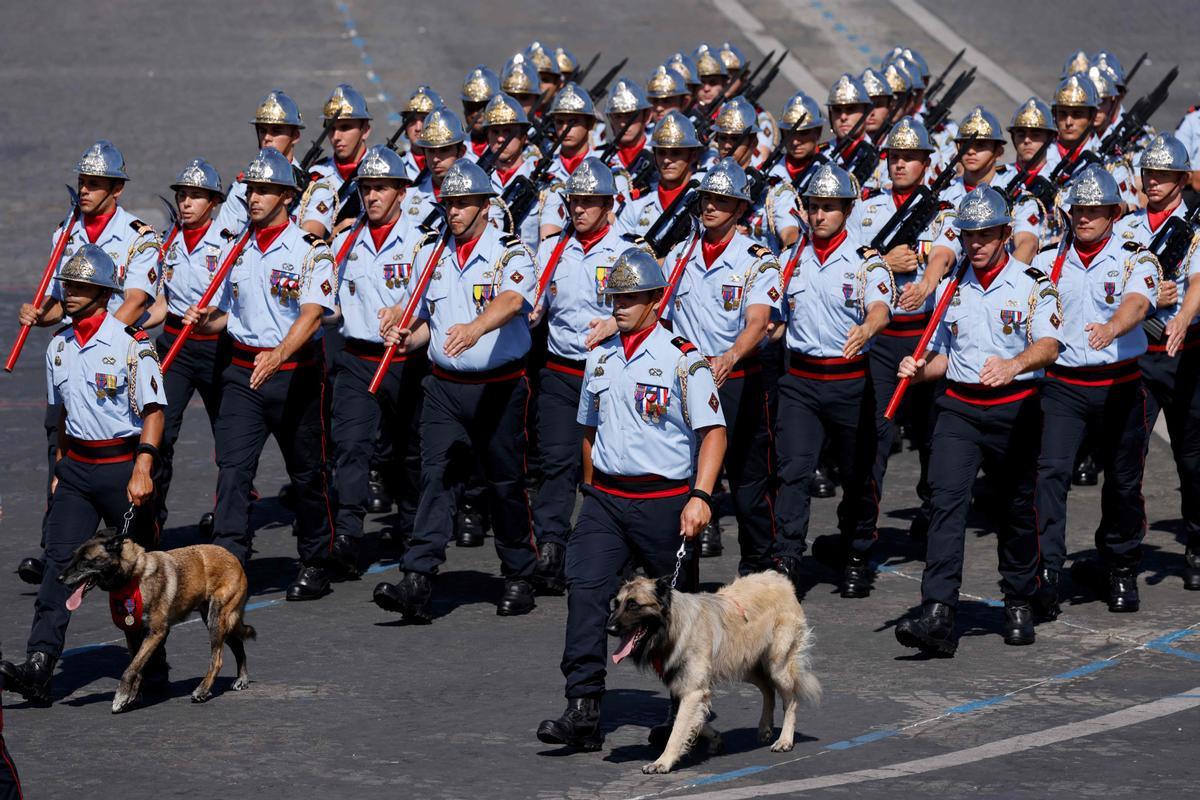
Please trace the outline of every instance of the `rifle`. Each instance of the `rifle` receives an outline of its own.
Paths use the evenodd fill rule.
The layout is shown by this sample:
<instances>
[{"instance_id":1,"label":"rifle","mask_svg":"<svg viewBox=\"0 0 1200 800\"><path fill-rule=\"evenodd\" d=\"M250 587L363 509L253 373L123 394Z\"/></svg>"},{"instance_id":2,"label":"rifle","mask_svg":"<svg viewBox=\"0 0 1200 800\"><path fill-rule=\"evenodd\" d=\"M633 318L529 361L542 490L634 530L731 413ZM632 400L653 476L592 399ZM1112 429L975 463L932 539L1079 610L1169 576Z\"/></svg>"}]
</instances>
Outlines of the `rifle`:
<instances>
[{"instance_id":1,"label":"rifle","mask_svg":"<svg viewBox=\"0 0 1200 800\"><path fill-rule=\"evenodd\" d=\"M770 64L775 54L775 49L767 53L763 60L743 83L742 88L739 92L740 95L755 82L760 74L767 64Z\"/></svg>"},{"instance_id":2,"label":"rifle","mask_svg":"<svg viewBox=\"0 0 1200 800\"><path fill-rule=\"evenodd\" d=\"M976 68L972 67L959 75L946 91L939 101L928 106L923 121L926 127L931 133L948 119L953 105L971 85L975 78Z\"/></svg>"},{"instance_id":3,"label":"rifle","mask_svg":"<svg viewBox=\"0 0 1200 800\"><path fill-rule=\"evenodd\" d=\"M1123 155L1131 151L1137 140L1144 135L1151 116L1158 110L1168 97L1168 88L1178 75L1177 65L1169 72L1151 92L1139 99L1129 111L1122 117L1121 122L1110 131L1101 142L1098 152L1102 157Z\"/></svg>"},{"instance_id":4,"label":"rifle","mask_svg":"<svg viewBox=\"0 0 1200 800\"><path fill-rule=\"evenodd\" d=\"M596 157L606 164L610 161L620 147L620 141L624 136L632 125L638 118L639 114L633 114L615 135L609 137L604 146Z\"/></svg>"},{"instance_id":5,"label":"rifle","mask_svg":"<svg viewBox=\"0 0 1200 800\"><path fill-rule=\"evenodd\" d=\"M1189 250L1198 225L1200 225L1200 204L1196 204L1184 217L1172 216L1165 221L1151 241L1148 248L1158 259L1164 279L1178 281L1180 277L1178 273ZM1151 339L1160 340L1165 332L1165 322L1154 316L1150 316L1142 321L1143 329Z\"/></svg>"},{"instance_id":6,"label":"rifle","mask_svg":"<svg viewBox=\"0 0 1200 800\"><path fill-rule=\"evenodd\" d=\"M175 205L159 194L160 201L162 201L167 211L168 218L171 224L167 235L159 249L160 251L158 262L158 272L162 276L163 266L169 250L171 246L182 227Z\"/></svg>"},{"instance_id":7,"label":"rifle","mask_svg":"<svg viewBox=\"0 0 1200 800\"><path fill-rule=\"evenodd\" d=\"M607 92L609 83L616 77L619 72L627 64L628 58L624 58L607 71L601 78L588 92L590 97L594 102L598 102ZM581 78L575 81L580 84Z\"/></svg>"},{"instance_id":8,"label":"rifle","mask_svg":"<svg viewBox=\"0 0 1200 800\"><path fill-rule=\"evenodd\" d=\"M793 184L800 198L803 198L808 186L816 172L817 167L831 161L828 157L818 151L814 155L812 161L806 170L793 180Z\"/></svg>"},{"instance_id":9,"label":"rifle","mask_svg":"<svg viewBox=\"0 0 1200 800\"><path fill-rule=\"evenodd\" d=\"M329 136L333 127L341 113L339 108L323 125L321 134L314 140L309 149L300 161L300 170L306 175L322 155L324 142Z\"/></svg>"},{"instance_id":10,"label":"rifle","mask_svg":"<svg viewBox=\"0 0 1200 800\"><path fill-rule=\"evenodd\" d=\"M70 209L62 224L63 232L56 243L31 302L35 308L40 308L45 299L50 281L54 275L75 226L81 217L78 194L72 187L67 186L71 201ZM22 325L4 367L6 372L12 372L19 357L31 328L27 325Z\"/></svg>"},{"instance_id":11,"label":"rifle","mask_svg":"<svg viewBox=\"0 0 1200 800\"><path fill-rule=\"evenodd\" d=\"M540 185L544 182L560 142L556 134L551 138L550 143L538 160L529 176L517 176L505 188L501 200L508 207L512 228L508 233L515 234L520 230L521 225L532 209L538 198Z\"/></svg>"},{"instance_id":12,"label":"rifle","mask_svg":"<svg viewBox=\"0 0 1200 800\"><path fill-rule=\"evenodd\" d=\"M959 266L952 277L946 285L944 293L935 308L912 354L914 359L920 359L925 353L952 300L970 262L965 253ZM896 413L911 381L909 377L899 379L884 413L884 418L890 421L894 419Z\"/></svg>"},{"instance_id":13,"label":"rifle","mask_svg":"<svg viewBox=\"0 0 1200 800\"><path fill-rule=\"evenodd\" d=\"M934 97L944 84L946 79L953 68L962 58L965 54L965 48L958 52L952 60L943 71L925 90L925 98L926 104L932 103Z\"/></svg>"},{"instance_id":14,"label":"rifle","mask_svg":"<svg viewBox=\"0 0 1200 800\"><path fill-rule=\"evenodd\" d=\"M752 105L756 105L758 100L766 91L775 78L779 73L781 65L791 51L785 50L771 67L761 81L752 86L748 84L746 89L742 90L742 96L746 98Z\"/></svg>"},{"instance_id":15,"label":"rifle","mask_svg":"<svg viewBox=\"0 0 1200 800\"><path fill-rule=\"evenodd\" d=\"M1052 135L1043 144L1031 159L1026 162L1026 166L1022 167L1012 179L1003 191L1004 196L1010 209L1014 207L1021 193L1032 181L1036 173L1030 166L1042 164L1050 146L1055 141Z\"/></svg>"},{"instance_id":16,"label":"rifle","mask_svg":"<svg viewBox=\"0 0 1200 800\"><path fill-rule=\"evenodd\" d=\"M237 259L241 254L252 235L254 230L251 222L247 220L243 233L228 253L220 266L214 274L209 285L196 305L202 309L209 306L220 287L228 277ZM187 323L183 327L165 356L161 362L161 370L164 374L173 362L182 348L193 332L195 327L195 323Z\"/></svg>"},{"instance_id":17,"label":"rifle","mask_svg":"<svg viewBox=\"0 0 1200 800\"><path fill-rule=\"evenodd\" d=\"M700 182L693 178L649 228L644 238L658 259L664 259L672 248L686 237L693 230L693 217L697 213L699 201L698 187Z\"/></svg>"},{"instance_id":18,"label":"rifle","mask_svg":"<svg viewBox=\"0 0 1200 800\"><path fill-rule=\"evenodd\" d=\"M900 104L894 99L889 105L889 112L885 122L876 135L865 136L856 149L846 168L855 178L860 186L864 186L874 173L879 163L881 156L880 148L895 123L893 118L896 108ZM863 117L864 122L869 113Z\"/></svg>"},{"instance_id":19,"label":"rifle","mask_svg":"<svg viewBox=\"0 0 1200 800\"><path fill-rule=\"evenodd\" d=\"M1133 77L1147 60L1148 58L1148 52L1143 52L1125 77L1125 85L1127 88Z\"/></svg>"},{"instance_id":20,"label":"rifle","mask_svg":"<svg viewBox=\"0 0 1200 800\"><path fill-rule=\"evenodd\" d=\"M657 173L657 167L654 159L646 150L642 150L628 168L630 179L630 186L639 196L650 188Z\"/></svg>"},{"instance_id":21,"label":"rifle","mask_svg":"<svg viewBox=\"0 0 1200 800\"><path fill-rule=\"evenodd\" d=\"M935 181L928 187L919 182L913 189L911 194L889 219L871 241L870 247L884 255L899 246L915 247L921 234L935 218L940 209L940 195L950 184L956 176L956 169L965 152L968 139L960 144L954 157L939 174Z\"/></svg>"},{"instance_id":22,"label":"rifle","mask_svg":"<svg viewBox=\"0 0 1200 800\"><path fill-rule=\"evenodd\" d=\"M572 77L573 81L582 85L583 80L587 77L590 72L595 66L601 56L601 52L597 52L582 69L578 70Z\"/></svg>"},{"instance_id":23,"label":"rifle","mask_svg":"<svg viewBox=\"0 0 1200 800\"><path fill-rule=\"evenodd\" d=\"M1085 164L1099 162L1099 156L1089 151L1085 151L1084 148L1093 135L1094 127L1089 126L1071 152L1058 163L1048 176L1037 175L1026 183L1026 189L1048 210L1056 208L1059 188L1068 182L1078 168Z\"/></svg>"},{"instance_id":24,"label":"rifle","mask_svg":"<svg viewBox=\"0 0 1200 800\"><path fill-rule=\"evenodd\" d=\"M684 112L692 121L696 130L698 139L702 142L707 143L709 139L714 109L718 109L730 97L728 85L714 100L705 104L699 104L695 97Z\"/></svg>"},{"instance_id":25,"label":"rifle","mask_svg":"<svg viewBox=\"0 0 1200 800\"><path fill-rule=\"evenodd\" d=\"M766 190L770 182L770 172L784 156L786 144L785 137L781 136L779 142L759 167L747 167L745 171L747 179L747 193L751 199L746 212L748 216L762 199L763 194Z\"/></svg>"}]
</instances>

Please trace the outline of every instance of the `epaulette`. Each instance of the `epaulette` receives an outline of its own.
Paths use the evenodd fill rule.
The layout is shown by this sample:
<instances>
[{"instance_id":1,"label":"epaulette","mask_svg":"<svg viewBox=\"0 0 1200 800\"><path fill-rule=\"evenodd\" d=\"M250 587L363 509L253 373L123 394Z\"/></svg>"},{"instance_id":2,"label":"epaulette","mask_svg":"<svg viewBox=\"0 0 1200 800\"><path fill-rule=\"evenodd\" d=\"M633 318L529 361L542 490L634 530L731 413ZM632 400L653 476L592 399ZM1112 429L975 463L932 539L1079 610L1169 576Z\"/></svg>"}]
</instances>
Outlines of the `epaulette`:
<instances>
[{"instance_id":1,"label":"epaulette","mask_svg":"<svg viewBox=\"0 0 1200 800\"><path fill-rule=\"evenodd\" d=\"M1030 267L1024 271L1026 275L1037 282L1049 282L1049 277L1043 271L1035 267Z\"/></svg>"},{"instance_id":2,"label":"epaulette","mask_svg":"<svg viewBox=\"0 0 1200 800\"><path fill-rule=\"evenodd\" d=\"M864 188L863 193L863 200L871 199L882 194L882 189L877 187L873 188Z\"/></svg>"},{"instance_id":3,"label":"epaulette","mask_svg":"<svg viewBox=\"0 0 1200 800\"><path fill-rule=\"evenodd\" d=\"M1130 252L1137 252L1148 249L1138 242L1134 241L1129 241L1122 243L1122 248Z\"/></svg>"},{"instance_id":4,"label":"epaulette","mask_svg":"<svg viewBox=\"0 0 1200 800\"><path fill-rule=\"evenodd\" d=\"M857 250L858 255L863 259L876 258L880 257L879 251L869 245L859 246Z\"/></svg>"},{"instance_id":5,"label":"epaulette","mask_svg":"<svg viewBox=\"0 0 1200 800\"><path fill-rule=\"evenodd\" d=\"M754 257L761 259L773 255L769 248L757 243L749 245L748 253Z\"/></svg>"},{"instance_id":6,"label":"epaulette","mask_svg":"<svg viewBox=\"0 0 1200 800\"><path fill-rule=\"evenodd\" d=\"M237 234L227 228L221 230L219 235L223 238L229 241L233 241L237 238Z\"/></svg>"},{"instance_id":7,"label":"epaulette","mask_svg":"<svg viewBox=\"0 0 1200 800\"><path fill-rule=\"evenodd\" d=\"M997 175L1003 174L1007 172L1010 167L1008 164L1002 164L997 166L995 171Z\"/></svg>"},{"instance_id":8,"label":"epaulette","mask_svg":"<svg viewBox=\"0 0 1200 800\"><path fill-rule=\"evenodd\" d=\"M153 235L155 232L152 226L138 219L134 219L130 223L131 228L140 235Z\"/></svg>"},{"instance_id":9,"label":"epaulette","mask_svg":"<svg viewBox=\"0 0 1200 800\"><path fill-rule=\"evenodd\" d=\"M71 329L72 325L71 323L67 323L58 329L53 332L52 337L56 337L62 334Z\"/></svg>"},{"instance_id":10,"label":"epaulette","mask_svg":"<svg viewBox=\"0 0 1200 800\"><path fill-rule=\"evenodd\" d=\"M1051 243L1040 248L1038 252L1048 252L1057 250L1059 246L1059 243Z\"/></svg>"},{"instance_id":11,"label":"epaulette","mask_svg":"<svg viewBox=\"0 0 1200 800\"><path fill-rule=\"evenodd\" d=\"M500 235L500 241L505 248L515 247L521 245L521 240L518 235L505 233Z\"/></svg>"},{"instance_id":12,"label":"epaulette","mask_svg":"<svg viewBox=\"0 0 1200 800\"><path fill-rule=\"evenodd\" d=\"M317 234L309 232L304 234L304 239L310 246L314 247L320 244L329 244L326 240Z\"/></svg>"},{"instance_id":13,"label":"epaulette","mask_svg":"<svg viewBox=\"0 0 1200 800\"><path fill-rule=\"evenodd\" d=\"M687 354L698 350L698 348L692 343L682 336L679 336L672 338L671 343L679 349L682 353Z\"/></svg>"},{"instance_id":14,"label":"epaulette","mask_svg":"<svg viewBox=\"0 0 1200 800\"><path fill-rule=\"evenodd\" d=\"M135 325L125 326L125 332L130 336L137 341L149 341L149 334L144 329Z\"/></svg>"},{"instance_id":15,"label":"epaulette","mask_svg":"<svg viewBox=\"0 0 1200 800\"><path fill-rule=\"evenodd\" d=\"M939 210L949 210L954 208L953 203L944 200L939 202Z\"/></svg>"},{"instance_id":16,"label":"epaulette","mask_svg":"<svg viewBox=\"0 0 1200 800\"><path fill-rule=\"evenodd\" d=\"M644 238L637 234L630 232L620 234L620 238L626 241L636 245L644 244Z\"/></svg>"}]
</instances>

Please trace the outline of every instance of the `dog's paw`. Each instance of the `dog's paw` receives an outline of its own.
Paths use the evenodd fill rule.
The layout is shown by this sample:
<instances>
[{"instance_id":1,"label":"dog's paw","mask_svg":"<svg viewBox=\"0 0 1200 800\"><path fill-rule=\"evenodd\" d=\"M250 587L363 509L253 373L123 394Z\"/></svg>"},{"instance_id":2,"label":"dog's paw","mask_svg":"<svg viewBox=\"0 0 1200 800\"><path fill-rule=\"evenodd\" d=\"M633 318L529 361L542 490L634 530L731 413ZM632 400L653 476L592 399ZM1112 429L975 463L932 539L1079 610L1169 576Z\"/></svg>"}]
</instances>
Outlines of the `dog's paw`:
<instances>
[{"instance_id":1,"label":"dog's paw","mask_svg":"<svg viewBox=\"0 0 1200 800\"><path fill-rule=\"evenodd\" d=\"M792 740L786 740L781 737L770 748L772 752L788 752L792 750L794 745Z\"/></svg>"},{"instance_id":2,"label":"dog's paw","mask_svg":"<svg viewBox=\"0 0 1200 800\"><path fill-rule=\"evenodd\" d=\"M211 697L211 692L198 687L193 692L191 696L193 703L203 703L208 701Z\"/></svg>"},{"instance_id":3,"label":"dog's paw","mask_svg":"<svg viewBox=\"0 0 1200 800\"><path fill-rule=\"evenodd\" d=\"M115 694L112 705L112 714L118 714L131 709L137 697L132 694L119 689Z\"/></svg>"},{"instance_id":4,"label":"dog's paw","mask_svg":"<svg viewBox=\"0 0 1200 800\"><path fill-rule=\"evenodd\" d=\"M766 744L770 743L775 739L774 735L773 728L769 727L763 727L758 729L758 742L761 744Z\"/></svg>"},{"instance_id":5,"label":"dog's paw","mask_svg":"<svg viewBox=\"0 0 1200 800\"><path fill-rule=\"evenodd\" d=\"M645 774L665 774L671 772L671 765L661 761L657 761L642 767L642 772Z\"/></svg>"},{"instance_id":6,"label":"dog's paw","mask_svg":"<svg viewBox=\"0 0 1200 800\"><path fill-rule=\"evenodd\" d=\"M248 678L239 678L231 685L232 690L237 691L242 691L249 688L250 682Z\"/></svg>"}]
</instances>

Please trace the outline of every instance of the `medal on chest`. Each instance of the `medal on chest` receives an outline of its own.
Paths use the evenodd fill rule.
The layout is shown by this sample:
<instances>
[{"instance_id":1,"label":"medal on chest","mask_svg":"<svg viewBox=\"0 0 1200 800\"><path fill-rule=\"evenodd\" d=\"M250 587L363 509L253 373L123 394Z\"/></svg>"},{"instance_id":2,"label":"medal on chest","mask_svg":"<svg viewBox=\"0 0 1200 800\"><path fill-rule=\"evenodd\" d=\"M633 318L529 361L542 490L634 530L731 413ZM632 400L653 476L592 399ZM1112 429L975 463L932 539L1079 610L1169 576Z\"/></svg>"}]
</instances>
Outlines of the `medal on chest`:
<instances>
[{"instance_id":1,"label":"medal on chest","mask_svg":"<svg viewBox=\"0 0 1200 800\"><path fill-rule=\"evenodd\" d=\"M493 298L495 293L495 287L490 284L473 284L473 299L477 314L481 314Z\"/></svg>"},{"instance_id":2,"label":"medal on chest","mask_svg":"<svg viewBox=\"0 0 1200 800\"><path fill-rule=\"evenodd\" d=\"M608 298L605 294L609 275L611 271L611 265L606 266L596 266L595 271L596 297L598 303L611 305L611 298Z\"/></svg>"},{"instance_id":3,"label":"medal on chest","mask_svg":"<svg viewBox=\"0 0 1200 800\"><path fill-rule=\"evenodd\" d=\"M721 288L723 309L727 311L735 310L739 308L741 304L744 292L744 287L736 284L723 284Z\"/></svg>"},{"instance_id":4,"label":"medal on chest","mask_svg":"<svg viewBox=\"0 0 1200 800\"><path fill-rule=\"evenodd\" d=\"M1114 303L1115 299L1116 282L1105 281L1103 285L1105 296L1105 301L1108 305Z\"/></svg>"},{"instance_id":5,"label":"medal on chest","mask_svg":"<svg viewBox=\"0 0 1200 800\"><path fill-rule=\"evenodd\" d=\"M855 305L854 297L854 287L853 283L843 283L842 287L844 299L844 306L852 309Z\"/></svg>"},{"instance_id":6,"label":"medal on chest","mask_svg":"<svg viewBox=\"0 0 1200 800\"><path fill-rule=\"evenodd\" d=\"M650 423L658 423L669 407L670 391L668 387L642 383L637 383L635 390L635 406L644 421Z\"/></svg>"},{"instance_id":7,"label":"medal on chest","mask_svg":"<svg viewBox=\"0 0 1200 800\"><path fill-rule=\"evenodd\" d=\"M117 394L117 376L109 374L95 373L95 384L96 398L102 400L104 397L115 398Z\"/></svg>"},{"instance_id":8,"label":"medal on chest","mask_svg":"<svg viewBox=\"0 0 1200 800\"><path fill-rule=\"evenodd\" d=\"M1004 334L1010 334L1019 327L1023 319L1023 312L1011 309L1004 309L999 312L1000 320L1002 323L1002 330Z\"/></svg>"}]
</instances>

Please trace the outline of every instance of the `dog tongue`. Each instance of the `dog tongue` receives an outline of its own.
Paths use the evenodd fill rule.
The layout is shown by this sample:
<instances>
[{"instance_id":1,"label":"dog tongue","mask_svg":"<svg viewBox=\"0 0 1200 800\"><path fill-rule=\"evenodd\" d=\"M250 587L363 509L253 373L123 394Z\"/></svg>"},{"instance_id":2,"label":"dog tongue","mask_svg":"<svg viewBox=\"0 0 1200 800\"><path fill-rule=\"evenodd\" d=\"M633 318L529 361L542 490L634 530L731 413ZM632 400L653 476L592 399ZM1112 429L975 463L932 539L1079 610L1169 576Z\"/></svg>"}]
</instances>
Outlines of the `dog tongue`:
<instances>
[{"instance_id":1,"label":"dog tongue","mask_svg":"<svg viewBox=\"0 0 1200 800\"><path fill-rule=\"evenodd\" d=\"M79 585L66 602L66 608L73 612L81 606L84 595L87 589L87 582L85 581Z\"/></svg>"},{"instance_id":2,"label":"dog tongue","mask_svg":"<svg viewBox=\"0 0 1200 800\"><path fill-rule=\"evenodd\" d=\"M641 635L641 630L636 630L625 635L622 639L618 650L612 654L612 660L615 666L631 654Z\"/></svg>"}]
</instances>

